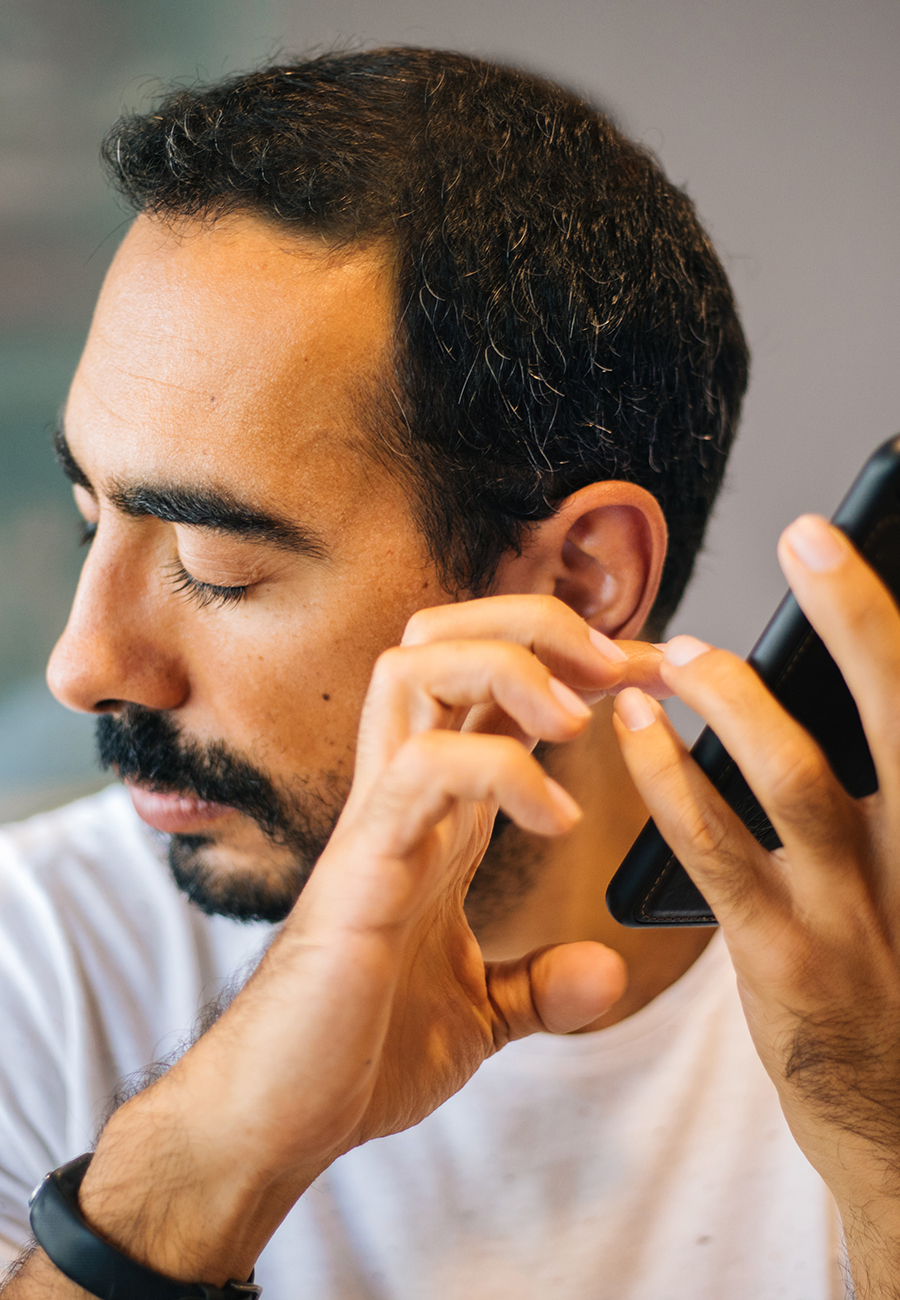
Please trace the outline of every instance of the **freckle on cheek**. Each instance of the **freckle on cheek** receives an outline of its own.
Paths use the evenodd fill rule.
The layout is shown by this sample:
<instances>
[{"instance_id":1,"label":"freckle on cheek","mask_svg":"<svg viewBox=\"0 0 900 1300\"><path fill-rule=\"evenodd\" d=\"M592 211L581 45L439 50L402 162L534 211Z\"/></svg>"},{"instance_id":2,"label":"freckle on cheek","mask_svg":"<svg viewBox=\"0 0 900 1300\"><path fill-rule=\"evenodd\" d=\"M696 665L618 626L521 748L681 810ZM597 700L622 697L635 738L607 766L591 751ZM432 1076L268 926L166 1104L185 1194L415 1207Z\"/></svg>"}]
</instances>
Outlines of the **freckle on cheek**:
<instances>
[{"instance_id":1,"label":"freckle on cheek","mask_svg":"<svg viewBox=\"0 0 900 1300\"><path fill-rule=\"evenodd\" d=\"M326 701L330 701L330 695L326 693L322 693L322 699Z\"/></svg>"}]
</instances>

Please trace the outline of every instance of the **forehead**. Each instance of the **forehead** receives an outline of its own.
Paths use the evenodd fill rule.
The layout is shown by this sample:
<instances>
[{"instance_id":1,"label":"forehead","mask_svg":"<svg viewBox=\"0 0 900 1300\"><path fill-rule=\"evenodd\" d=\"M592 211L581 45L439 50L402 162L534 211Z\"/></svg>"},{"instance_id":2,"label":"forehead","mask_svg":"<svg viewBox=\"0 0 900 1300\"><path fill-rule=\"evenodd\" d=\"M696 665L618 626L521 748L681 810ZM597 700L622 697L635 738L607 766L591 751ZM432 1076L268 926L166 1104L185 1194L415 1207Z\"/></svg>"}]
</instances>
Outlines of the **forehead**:
<instances>
[{"instance_id":1,"label":"forehead","mask_svg":"<svg viewBox=\"0 0 900 1300\"><path fill-rule=\"evenodd\" d=\"M315 467L318 473L344 478L360 460L358 450L367 433L360 423L361 396L386 373L394 334L394 286L389 251L382 245L335 250L316 237L285 232L263 219L236 215L213 222L183 221L174 226L141 215L128 233L107 276L66 410L69 442L78 461L97 476L170 476L175 466L188 478L252 478L262 489L284 483L286 470Z\"/></svg>"}]
</instances>

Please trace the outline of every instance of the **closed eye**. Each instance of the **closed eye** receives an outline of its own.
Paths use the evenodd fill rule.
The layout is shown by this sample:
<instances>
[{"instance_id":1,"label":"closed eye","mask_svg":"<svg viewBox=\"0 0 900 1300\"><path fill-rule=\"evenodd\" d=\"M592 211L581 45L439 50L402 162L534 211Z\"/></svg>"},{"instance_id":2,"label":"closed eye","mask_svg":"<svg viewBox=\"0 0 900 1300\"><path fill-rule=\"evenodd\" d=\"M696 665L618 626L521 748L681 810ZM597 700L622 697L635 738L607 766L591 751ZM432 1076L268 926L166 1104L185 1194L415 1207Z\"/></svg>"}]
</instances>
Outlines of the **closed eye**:
<instances>
[{"instance_id":1,"label":"closed eye","mask_svg":"<svg viewBox=\"0 0 900 1300\"><path fill-rule=\"evenodd\" d=\"M201 608L207 608L213 606L225 606L239 603L244 597L248 589L248 585L230 586L222 586L203 582L193 577L179 561L174 561L169 568L170 579L176 592L181 594Z\"/></svg>"},{"instance_id":2,"label":"closed eye","mask_svg":"<svg viewBox=\"0 0 900 1300\"><path fill-rule=\"evenodd\" d=\"M169 577L175 591L186 596L201 608L206 608L217 605L224 606L240 602L244 597L248 589L248 584L229 586L207 583L197 579L186 570L180 561L173 561L169 568ZM96 536L98 525L97 521L82 520L79 538L80 546L90 546Z\"/></svg>"}]
</instances>

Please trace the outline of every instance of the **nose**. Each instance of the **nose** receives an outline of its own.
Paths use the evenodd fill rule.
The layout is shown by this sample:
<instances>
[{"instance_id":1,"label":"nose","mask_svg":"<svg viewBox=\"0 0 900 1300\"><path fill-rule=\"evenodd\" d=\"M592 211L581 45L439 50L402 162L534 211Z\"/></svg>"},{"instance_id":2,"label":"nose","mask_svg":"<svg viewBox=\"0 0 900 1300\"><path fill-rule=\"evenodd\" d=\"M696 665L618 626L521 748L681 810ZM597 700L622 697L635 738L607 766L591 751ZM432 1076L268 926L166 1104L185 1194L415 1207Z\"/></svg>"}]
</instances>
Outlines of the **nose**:
<instances>
[{"instance_id":1,"label":"nose","mask_svg":"<svg viewBox=\"0 0 900 1300\"><path fill-rule=\"evenodd\" d=\"M152 563L144 548L111 535L103 544L99 533L86 559L67 625L52 653L47 670L48 686L55 697L69 709L96 714L117 711L130 702L155 710L172 710L184 703L188 692L188 674L179 654L177 632L165 607L164 594L153 580Z\"/></svg>"}]
</instances>

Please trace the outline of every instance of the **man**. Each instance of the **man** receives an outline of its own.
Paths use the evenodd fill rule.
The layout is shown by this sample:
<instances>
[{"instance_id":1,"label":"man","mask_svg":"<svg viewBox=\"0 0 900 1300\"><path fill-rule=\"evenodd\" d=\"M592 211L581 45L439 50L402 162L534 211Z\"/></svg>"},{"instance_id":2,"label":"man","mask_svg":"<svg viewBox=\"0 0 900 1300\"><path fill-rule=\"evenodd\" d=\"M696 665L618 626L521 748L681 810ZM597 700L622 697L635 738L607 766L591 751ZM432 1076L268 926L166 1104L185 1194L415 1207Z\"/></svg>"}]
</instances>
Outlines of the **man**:
<instances>
[{"instance_id":1,"label":"man","mask_svg":"<svg viewBox=\"0 0 900 1300\"><path fill-rule=\"evenodd\" d=\"M106 280L57 443L92 543L70 621L49 668L54 691L69 706L97 713L101 757L126 781L136 813L164 836L178 894L121 793L113 792L9 831L5 846L0 1214L11 1252L23 1243L29 1183L87 1149L117 1078L167 1053L202 1002L269 943L254 974L192 1048L115 1112L66 1193L114 1294L236 1293L253 1268L270 1296L821 1296L838 1294L836 1201L859 1297L894 1296L898 1262L895 888L898 614L878 582L827 524L805 517L782 540L781 563L857 694L885 793L856 806L745 665L688 637L652 648L687 581L732 436L746 377L746 351L726 280L687 200L601 116L554 86L457 55L400 50L321 58L178 96L112 132L106 154L139 213ZM646 803L716 910L737 971L747 1030L721 940L704 931L623 933L603 909L605 884L646 815ZM699 777L650 697L674 690L714 723L777 825L786 849L765 855ZM79 1260L54 1233L14 1270L7 1295L78 1297Z\"/></svg>"}]
</instances>

